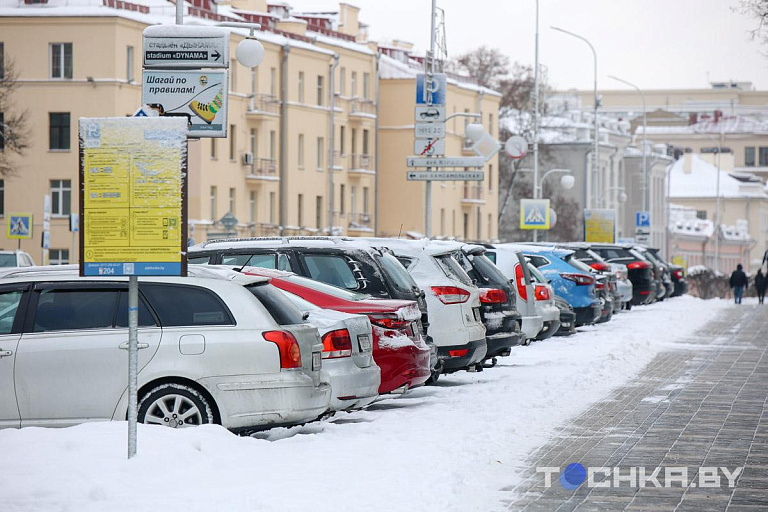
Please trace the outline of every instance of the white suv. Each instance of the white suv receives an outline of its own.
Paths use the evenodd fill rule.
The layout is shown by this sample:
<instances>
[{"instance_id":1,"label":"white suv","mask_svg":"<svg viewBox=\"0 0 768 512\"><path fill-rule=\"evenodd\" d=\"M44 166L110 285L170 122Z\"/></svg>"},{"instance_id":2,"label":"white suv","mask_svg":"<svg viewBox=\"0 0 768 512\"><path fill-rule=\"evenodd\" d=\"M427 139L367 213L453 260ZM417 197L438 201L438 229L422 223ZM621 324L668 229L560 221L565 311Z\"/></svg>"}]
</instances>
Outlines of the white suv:
<instances>
[{"instance_id":1,"label":"white suv","mask_svg":"<svg viewBox=\"0 0 768 512\"><path fill-rule=\"evenodd\" d=\"M451 254L456 250L455 244L442 244L438 242L374 238L365 238L366 242L375 247L389 249L405 267L426 296L429 319L428 333L432 338L438 350L439 363L443 373L450 373L461 369L480 370L487 351L484 326L481 320L479 291L470 278Z\"/></svg>"},{"instance_id":2,"label":"white suv","mask_svg":"<svg viewBox=\"0 0 768 512\"><path fill-rule=\"evenodd\" d=\"M248 429L306 422L327 412L332 391L328 375L322 368L322 348L316 327L304 322L304 315L264 278L205 268L190 270L194 277L146 277L139 280L139 422L180 427L216 422L229 429ZM0 278L0 427L65 426L93 420L126 420L128 398L127 329L127 278L80 278L75 266L5 270Z\"/></svg>"},{"instance_id":3,"label":"white suv","mask_svg":"<svg viewBox=\"0 0 768 512\"><path fill-rule=\"evenodd\" d=\"M0 267L26 267L35 266L35 262L29 254L23 251L18 250L14 251L4 251L0 250Z\"/></svg>"}]
</instances>

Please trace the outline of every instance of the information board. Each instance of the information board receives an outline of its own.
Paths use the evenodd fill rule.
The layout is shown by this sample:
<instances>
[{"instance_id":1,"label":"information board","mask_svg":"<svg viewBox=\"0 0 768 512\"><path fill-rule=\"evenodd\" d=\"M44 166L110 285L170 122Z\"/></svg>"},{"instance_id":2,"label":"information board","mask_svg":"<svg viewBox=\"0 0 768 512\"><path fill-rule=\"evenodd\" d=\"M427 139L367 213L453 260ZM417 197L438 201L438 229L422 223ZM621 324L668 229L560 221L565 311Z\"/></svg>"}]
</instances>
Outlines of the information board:
<instances>
[{"instance_id":1,"label":"information board","mask_svg":"<svg viewBox=\"0 0 768 512\"><path fill-rule=\"evenodd\" d=\"M584 209L584 238L585 242L602 243L615 243L616 211L611 209Z\"/></svg>"},{"instance_id":2,"label":"information board","mask_svg":"<svg viewBox=\"0 0 768 512\"><path fill-rule=\"evenodd\" d=\"M79 123L80 161L80 246L81 254L80 273L85 276L104 275L124 276L169 275L186 275L186 211L187 121L183 118L150 117L146 118L127 117L123 118L80 118Z\"/></svg>"}]
</instances>

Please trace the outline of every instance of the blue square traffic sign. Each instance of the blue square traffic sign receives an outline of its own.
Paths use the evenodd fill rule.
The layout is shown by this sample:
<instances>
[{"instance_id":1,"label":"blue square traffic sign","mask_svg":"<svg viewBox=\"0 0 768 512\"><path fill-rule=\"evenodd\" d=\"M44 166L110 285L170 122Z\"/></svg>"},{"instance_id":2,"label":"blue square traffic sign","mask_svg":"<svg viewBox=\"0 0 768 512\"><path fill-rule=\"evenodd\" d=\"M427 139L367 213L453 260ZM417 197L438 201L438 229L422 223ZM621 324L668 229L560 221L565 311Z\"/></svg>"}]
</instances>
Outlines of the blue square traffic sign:
<instances>
[{"instance_id":1,"label":"blue square traffic sign","mask_svg":"<svg viewBox=\"0 0 768 512\"><path fill-rule=\"evenodd\" d=\"M646 211L636 211L636 227L650 227L651 223L651 219L650 212Z\"/></svg>"}]
</instances>

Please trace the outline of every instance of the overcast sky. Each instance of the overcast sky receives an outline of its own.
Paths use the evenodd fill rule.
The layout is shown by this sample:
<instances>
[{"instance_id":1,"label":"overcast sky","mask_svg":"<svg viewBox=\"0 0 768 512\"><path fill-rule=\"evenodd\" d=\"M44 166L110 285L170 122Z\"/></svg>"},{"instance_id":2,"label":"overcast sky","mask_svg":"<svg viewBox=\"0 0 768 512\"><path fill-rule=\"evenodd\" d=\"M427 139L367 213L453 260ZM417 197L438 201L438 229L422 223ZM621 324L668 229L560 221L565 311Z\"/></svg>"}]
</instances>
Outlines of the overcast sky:
<instances>
[{"instance_id":1,"label":"overcast sky","mask_svg":"<svg viewBox=\"0 0 768 512\"><path fill-rule=\"evenodd\" d=\"M555 26L577 33L590 40L596 49L598 61L598 88L626 88L606 75L614 75L637 84L640 88L708 88L708 82L729 80L750 81L760 90L768 89L768 49L749 40L747 32L756 25L754 21L731 9L739 0L540 0L540 62L547 67L551 84L560 89L591 89L593 85L593 59L587 44L549 28ZM445 10L447 44L449 57L483 45L499 48L514 61L529 64L534 63L535 0L438 0L438 6ZM370 25L372 39L379 40L403 39L413 42L421 52L429 47L429 17L431 0L346 0L361 8L361 20ZM338 7L332 0L292 0L291 4L299 10Z\"/></svg>"}]
</instances>

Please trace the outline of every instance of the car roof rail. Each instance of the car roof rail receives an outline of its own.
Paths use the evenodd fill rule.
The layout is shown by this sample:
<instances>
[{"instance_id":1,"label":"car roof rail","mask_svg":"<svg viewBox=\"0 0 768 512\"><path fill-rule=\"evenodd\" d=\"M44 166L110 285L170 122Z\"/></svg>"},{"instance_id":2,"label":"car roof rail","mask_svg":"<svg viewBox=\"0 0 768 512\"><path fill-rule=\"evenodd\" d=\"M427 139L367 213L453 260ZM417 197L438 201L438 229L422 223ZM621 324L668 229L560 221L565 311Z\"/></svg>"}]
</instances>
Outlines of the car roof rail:
<instances>
[{"instance_id":1,"label":"car roof rail","mask_svg":"<svg viewBox=\"0 0 768 512\"><path fill-rule=\"evenodd\" d=\"M249 242L270 241L279 242L287 244L293 241L330 241L336 243L344 242L353 240L352 238L343 236L315 236L298 235L294 236L248 237L221 238L207 240L198 246L203 248L211 244L220 243L230 243Z\"/></svg>"}]
</instances>

